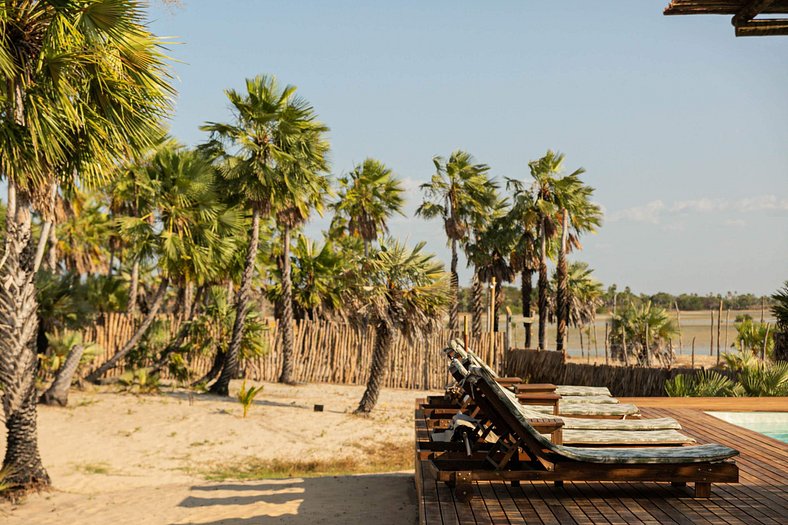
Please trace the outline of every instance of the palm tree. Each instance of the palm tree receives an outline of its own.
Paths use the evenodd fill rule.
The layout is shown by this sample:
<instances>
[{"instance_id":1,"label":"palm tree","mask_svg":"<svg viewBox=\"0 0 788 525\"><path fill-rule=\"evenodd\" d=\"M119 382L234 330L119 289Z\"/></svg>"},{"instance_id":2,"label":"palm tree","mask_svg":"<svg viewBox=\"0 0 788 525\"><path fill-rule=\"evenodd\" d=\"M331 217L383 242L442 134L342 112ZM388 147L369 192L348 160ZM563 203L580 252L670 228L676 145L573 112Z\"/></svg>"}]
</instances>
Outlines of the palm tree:
<instances>
[{"instance_id":1,"label":"palm tree","mask_svg":"<svg viewBox=\"0 0 788 525\"><path fill-rule=\"evenodd\" d=\"M452 253L450 270L451 282L451 304L449 312L449 328L455 332L458 328L458 295L459 283L457 271L458 257L458 245L467 242L470 228L473 222L484 216L497 203L496 184L488 178L489 167L484 164L476 164L474 159L469 153L459 150L452 153L448 160L438 156L432 158L436 172L429 183L422 184L421 188L425 194L424 201L417 210L417 215L427 218L440 217L444 223L444 227Z\"/></svg>"},{"instance_id":2,"label":"palm tree","mask_svg":"<svg viewBox=\"0 0 788 525\"><path fill-rule=\"evenodd\" d=\"M190 281L201 285L211 282L224 273L237 247L237 238L243 226L240 214L219 201L215 190L216 176L214 168L201 153L168 144L157 152L148 168L150 178L156 190L156 206L149 217L122 217L118 219L121 235L143 250L138 257L156 261L158 268L158 286L147 314L133 335L115 355L86 377L91 381L97 381L107 371L115 367L140 341L152 324L164 303L169 285L173 283L180 285Z\"/></svg>"},{"instance_id":3,"label":"palm tree","mask_svg":"<svg viewBox=\"0 0 788 525\"><path fill-rule=\"evenodd\" d=\"M369 379L356 413L369 413L376 405L382 383L385 376L391 351L400 337L404 337L412 342L427 331L437 327L450 301L446 275L441 264L435 261L433 256L422 253L424 242L411 249L394 240L388 240L381 243L380 249L362 261L346 295L346 304L350 316L365 325L370 322L375 328L375 342Z\"/></svg>"},{"instance_id":4,"label":"palm tree","mask_svg":"<svg viewBox=\"0 0 788 525\"><path fill-rule=\"evenodd\" d=\"M481 315L483 311L483 301L481 297L481 283L491 283L495 278L495 300L492 313L492 331L498 331L498 323L499 311L504 302L503 283L512 281L515 274L508 260L514 240L514 231L510 226L506 213L507 202L499 201L490 213L490 219L484 227L474 228L474 239L466 245L465 250L469 263L474 266L473 315L473 334L478 336L481 330L476 326L481 324Z\"/></svg>"},{"instance_id":5,"label":"palm tree","mask_svg":"<svg viewBox=\"0 0 788 525\"><path fill-rule=\"evenodd\" d=\"M350 174L339 179L340 189L338 199L332 206L335 212L334 225L342 224L350 235L360 237L363 241L365 255L369 253L370 242L377 240L380 235L388 233L387 221L395 213L401 214L404 203L402 184L383 163L368 157L362 164L356 166Z\"/></svg>"},{"instance_id":6,"label":"palm tree","mask_svg":"<svg viewBox=\"0 0 788 525\"><path fill-rule=\"evenodd\" d=\"M341 276L346 269L345 265L346 261L335 248L332 240L327 240L320 246L303 235L299 234L292 252L292 262L293 300L294 316L296 320L308 318L315 320L327 317L341 310L343 283ZM278 268L272 272L277 278L272 284L266 287L266 293L270 301L275 304L282 304L282 288L281 269Z\"/></svg>"},{"instance_id":7,"label":"palm tree","mask_svg":"<svg viewBox=\"0 0 788 525\"><path fill-rule=\"evenodd\" d=\"M249 308L249 297L259 244L260 219L274 212L283 231L282 245L289 252L290 230L309 216L309 209L326 185L318 175L326 166L327 145L323 137L328 128L317 120L313 108L303 99L295 95L296 86L280 86L275 77L261 75L246 81L246 94L227 89L226 94L231 104L234 118L233 123L207 123L202 129L211 133L211 139L206 148L216 154L221 162L223 176L234 188L243 205L252 212L252 222L243 273L235 299L236 313L231 339L220 378L211 388L211 392L225 396L229 395L229 381L237 375L239 350L243 336L243 321ZM282 319L283 349L287 371L292 371L292 309L289 270L289 256L284 256L283 298L285 315L290 312L290 319Z\"/></svg>"},{"instance_id":8,"label":"palm tree","mask_svg":"<svg viewBox=\"0 0 788 525\"><path fill-rule=\"evenodd\" d=\"M584 262L577 261L569 264L567 270L565 303L568 310L566 314L567 324L582 329L586 326L593 323L596 317L596 311L602 304L603 287L601 283L592 277L593 270ZM550 296L557 297L555 293L559 278L557 269L549 286ZM557 317L556 300L550 306L550 321Z\"/></svg>"},{"instance_id":9,"label":"palm tree","mask_svg":"<svg viewBox=\"0 0 788 525\"><path fill-rule=\"evenodd\" d=\"M650 301L637 307L630 303L613 316L610 337L611 348L614 355L618 354L623 355L626 361L628 354L633 353L642 364L650 364L652 354L662 357L665 362L664 356L665 345L676 332L676 328L666 310L655 306Z\"/></svg>"},{"instance_id":10,"label":"palm tree","mask_svg":"<svg viewBox=\"0 0 788 525\"><path fill-rule=\"evenodd\" d=\"M513 271L521 273L521 299L526 348L532 348L532 286L533 274L539 270L540 260L537 240L539 237L539 220L538 213L532 193L524 188L521 182L513 179L507 179L507 189L514 190L513 204L508 213L507 223L514 231L515 243L509 259Z\"/></svg>"},{"instance_id":11,"label":"palm tree","mask_svg":"<svg viewBox=\"0 0 788 525\"><path fill-rule=\"evenodd\" d=\"M531 190L539 233L539 255L538 304L539 316L538 347L544 350L548 307L547 290L548 282L547 261L553 247L555 236L562 225L566 224L566 235L562 235L562 240L569 245L580 247L578 237L581 232L592 231L601 223L601 212L598 206L590 202L590 196L593 190L582 183L578 177L585 171L581 168L566 176L562 175L564 155L550 150L541 158L529 163L532 186ZM565 303L563 294L566 287L559 284L558 317L559 330L557 338L558 350L562 350L565 337ZM561 262L560 281L565 284L565 262ZM560 258L565 257L566 247L556 249Z\"/></svg>"},{"instance_id":12,"label":"palm tree","mask_svg":"<svg viewBox=\"0 0 788 525\"><path fill-rule=\"evenodd\" d=\"M35 201L48 203L54 182L71 185L75 178L89 182L104 179L114 161L130 149L144 147L150 140L152 130L169 109L170 88L159 41L143 26L143 12L139 3L110 0L45 2L26 0L4 4L0 12L0 104L4 110L0 114L0 171L6 179L8 196L5 248L0 275L0 379L8 435L4 467L10 471L9 483L26 488L50 483L39 456L36 435L36 397L33 378L37 360L31 343L36 333L36 305L33 273L35 249L31 235L31 218Z\"/></svg>"}]
</instances>

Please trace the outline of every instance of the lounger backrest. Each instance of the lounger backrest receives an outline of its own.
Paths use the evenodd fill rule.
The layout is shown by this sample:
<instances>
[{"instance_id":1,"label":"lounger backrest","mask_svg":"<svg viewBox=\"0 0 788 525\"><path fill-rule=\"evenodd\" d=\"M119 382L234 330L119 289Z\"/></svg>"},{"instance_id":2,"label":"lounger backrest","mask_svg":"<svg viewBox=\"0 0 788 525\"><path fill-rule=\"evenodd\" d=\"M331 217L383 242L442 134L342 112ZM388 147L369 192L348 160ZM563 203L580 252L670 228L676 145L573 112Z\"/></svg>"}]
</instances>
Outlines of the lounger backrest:
<instances>
[{"instance_id":1,"label":"lounger backrest","mask_svg":"<svg viewBox=\"0 0 788 525\"><path fill-rule=\"evenodd\" d=\"M520 403L512 393L502 388L488 372L483 367L472 367L469 371L468 381L479 387L486 396L491 397L496 409L499 409L499 414L511 428L509 430L521 437L527 442L532 452L538 456L543 457L542 448L554 452L558 452L555 445L532 427L528 422L526 416L520 408Z\"/></svg>"}]
</instances>

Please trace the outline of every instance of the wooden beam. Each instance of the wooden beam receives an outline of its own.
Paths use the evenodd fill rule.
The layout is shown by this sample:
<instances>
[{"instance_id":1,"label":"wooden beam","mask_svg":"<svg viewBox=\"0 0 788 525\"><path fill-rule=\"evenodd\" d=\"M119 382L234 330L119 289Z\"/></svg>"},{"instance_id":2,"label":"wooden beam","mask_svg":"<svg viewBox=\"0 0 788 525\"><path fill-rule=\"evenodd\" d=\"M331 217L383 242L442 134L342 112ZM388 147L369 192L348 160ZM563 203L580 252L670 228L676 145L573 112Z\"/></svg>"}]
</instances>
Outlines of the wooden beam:
<instances>
[{"instance_id":1,"label":"wooden beam","mask_svg":"<svg viewBox=\"0 0 788 525\"><path fill-rule=\"evenodd\" d=\"M745 4L743 4L741 8L732 19L732 24L736 27L752 19L767 8L773 3L773 0L751 0Z\"/></svg>"},{"instance_id":2,"label":"wooden beam","mask_svg":"<svg viewBox=\"0 0 788 525\"><path fill-rule=\"evenodd\" d=\"M777 36L779 35L788 36L788 19L757 19L750 20L739 25L735 26L735 34L737 37L754 36Z\"/></svg>"}]
</instances>

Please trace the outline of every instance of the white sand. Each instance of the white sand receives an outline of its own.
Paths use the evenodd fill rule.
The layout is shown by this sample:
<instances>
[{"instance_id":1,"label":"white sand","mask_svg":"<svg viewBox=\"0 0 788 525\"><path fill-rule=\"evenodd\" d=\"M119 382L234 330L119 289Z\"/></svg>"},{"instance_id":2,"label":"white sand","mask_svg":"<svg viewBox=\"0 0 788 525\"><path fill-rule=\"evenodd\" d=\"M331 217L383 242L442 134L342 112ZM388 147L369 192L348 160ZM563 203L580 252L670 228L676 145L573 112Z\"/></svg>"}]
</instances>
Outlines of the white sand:
<instances>
[{"instance_id":1,"label":"white sand","mask_svg":"<svg viewBox=\"0 0 788 525\"><path fill-rule=\"evenodd\" d=\"M416 523L416 510L412 472L245 481L206 481L205 474L213 468L250 457L291 461L347 457L375 447L398 446L413 443L413 401L426 393L407 390L385 390L371 418L352 416L364 387L319 384L294 387L266 383L245 420L238 401L198 395L191 399L184 393L163 393L155 396L112 393L108 391L72 392L68 409L39 406L39 439L43 461L53 481L52 491L30 496L21 505L0 504L0 522L7 524L187 524L325 523ZM325 404L325 412L313 412L313 404ZM4 453L5 435L0 433L0 453Z\"/></svg>"}]
</instances>

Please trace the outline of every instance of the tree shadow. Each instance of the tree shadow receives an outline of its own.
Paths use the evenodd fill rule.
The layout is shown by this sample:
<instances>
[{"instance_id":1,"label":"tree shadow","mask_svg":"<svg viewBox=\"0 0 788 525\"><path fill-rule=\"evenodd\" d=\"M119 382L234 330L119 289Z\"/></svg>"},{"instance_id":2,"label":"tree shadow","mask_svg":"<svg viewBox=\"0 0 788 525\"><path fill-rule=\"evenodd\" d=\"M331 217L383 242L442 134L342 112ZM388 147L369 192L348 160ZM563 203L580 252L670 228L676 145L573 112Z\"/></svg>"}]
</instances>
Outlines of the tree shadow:
<instances>
[{"instance_id":1,"label":"tree shadow","mask_svg":"<svg viewBox=\"0 0 788 525\"><path fill-rule=\"evenodd\" d=\"M239 404L238 400L234 397L219 396L211 393L196 393L192 394L184 391L163 391L155 395L176 399L180 401L187 401L191 403L197 403L205 401L227 403L235 405ZM253 401L253 406L289 408L293 408L310 411L314 411L314 407L310 405L301 405L294 402L286 403L261 399ZM326 412L342 414L347 412L340 410L335 410L324 408L323 411Z\"/></svg>"},{"instance_id":2,"label":"tree shadow","mask_svg":"<svg viewBox=\"0 0 788 525\"><path fill-rule=\"evenodd\" d=\"M273 524L354 523L373 523L377 525L417 523L417 503L412 473L388 473L384 474L352 475L226 483L226 482L192 487L189 494L178 506L190 511L186 520L179 520L171 525L224 525Z\"/></svg>"}]
</instances>

